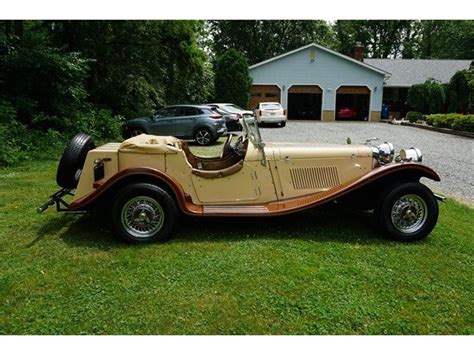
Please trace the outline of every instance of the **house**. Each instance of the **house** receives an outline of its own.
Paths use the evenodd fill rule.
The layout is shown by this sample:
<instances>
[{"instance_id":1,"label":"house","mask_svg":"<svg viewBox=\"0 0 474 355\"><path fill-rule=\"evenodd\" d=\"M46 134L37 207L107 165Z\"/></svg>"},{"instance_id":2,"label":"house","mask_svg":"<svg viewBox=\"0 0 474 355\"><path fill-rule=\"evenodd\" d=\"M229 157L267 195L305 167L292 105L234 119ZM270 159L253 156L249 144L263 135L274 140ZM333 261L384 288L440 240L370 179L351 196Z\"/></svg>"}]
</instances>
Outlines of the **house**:
<instances>
[{"instance_id":1,"label":"house","mask_svg":"<svg viewBox=\"0 0 474 355\"><path fill-rule=\"evenodd\" d=\"M249 105L252 110L259 102L268 101L279 101L286 110L289 119L301 118L328 121L333 121L337 119L336 108L349 107L354 109L358 118L370 121L379 121L381 116L383 85L385 79L389 76L388 72L316 44L310 44L305 46L254 65L250 66L250 75L253 80L250 95Z\"/></svg>"},{"instance_id":2,"label":"house","mask_svg":"<svg viewBox=\"0 0 474 355\"><path fill-rule=\"evenodd\" d=\"M396 118L403 117L408 110L407 103L408 90L412 85L426 82L428 80L433 80L440 83L448 83L454 74L458 71L468 69L473 60L469 60L407 59L364 59L365 63L383 70L390 73L390 77L388 77L384 85L383 98L383 103L390 107L391 115Z\"/></svg>"},{"instance_id":3,"label":"house","mask_svg":"<svg viewBox=\"0 0 474 355\"><path fill-rule=\"evenodd\" d=\"M340 115L343 108L350 109L354 114L355 119L370 121L377 121L381 120L382 103L388 104L395 116L403 115L406 110L406 96L410 86L431 79L446 83L456 71L468 68L471 60L425 60L403 59L364 59L364 48L360 43L356 44L354 58L342 54L313 43L256 64L249 68L253 82L250 92L249 108L253 110L259 102L270 101L279 101L287 111L288 119L310 119L326 121L348 119Z\"/></svg>"}]
</instances>

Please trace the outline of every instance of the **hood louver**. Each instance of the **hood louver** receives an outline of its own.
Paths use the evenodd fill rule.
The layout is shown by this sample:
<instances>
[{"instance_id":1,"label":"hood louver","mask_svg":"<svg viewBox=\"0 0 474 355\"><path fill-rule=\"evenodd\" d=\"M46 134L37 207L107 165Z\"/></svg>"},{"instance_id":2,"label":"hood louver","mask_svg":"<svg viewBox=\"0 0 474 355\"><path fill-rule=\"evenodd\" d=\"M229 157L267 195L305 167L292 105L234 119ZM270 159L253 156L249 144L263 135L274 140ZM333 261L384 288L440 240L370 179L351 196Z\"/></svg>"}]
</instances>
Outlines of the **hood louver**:
<instances>
[{"instance_id":1,"label":"hood louver","mask_svg":"<svg viewBox=\"0 0 474 355\"><path fill-rule=\"evenodd\" d=\"M295 168L290 168L290 173L294 189L298 190L311 189L326 188L330 188L336 186L340 184L337 168L333 166L329 167L317 167Z\"/></svg>"}]
</instances>

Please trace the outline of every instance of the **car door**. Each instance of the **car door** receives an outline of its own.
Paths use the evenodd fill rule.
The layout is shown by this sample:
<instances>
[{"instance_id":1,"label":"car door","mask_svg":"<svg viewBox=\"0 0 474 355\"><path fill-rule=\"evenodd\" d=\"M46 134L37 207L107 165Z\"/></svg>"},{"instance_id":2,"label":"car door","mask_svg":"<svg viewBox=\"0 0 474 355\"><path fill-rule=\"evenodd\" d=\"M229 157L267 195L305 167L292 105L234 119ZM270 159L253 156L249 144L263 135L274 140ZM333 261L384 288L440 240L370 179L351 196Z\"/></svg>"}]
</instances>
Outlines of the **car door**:
<instances>
[{"instance_id":1,"label":"car door","mask_svg":"<svg viewBox=\"0 0 474 355\"><path fill-rule=\"evenodd\" d=\"M193 131L200 113L199 109L192 107L182 106L184 107L179 107L178 111L178 115L175 119L174 124L177 132L180 137L193 137Z\"/></svg>"},{"instance_id":2,"label":"car door","mask_svg":"<svg viewBox=\"0 0 474 355\"><path fill-rule=\"evenodd\" d=\"M178 112L178 107L168 107L159 111L153 116L152 121L150 125L151 129L151 133L157 135L175 135L174 120Z\"/></svg>"}]
</instances>

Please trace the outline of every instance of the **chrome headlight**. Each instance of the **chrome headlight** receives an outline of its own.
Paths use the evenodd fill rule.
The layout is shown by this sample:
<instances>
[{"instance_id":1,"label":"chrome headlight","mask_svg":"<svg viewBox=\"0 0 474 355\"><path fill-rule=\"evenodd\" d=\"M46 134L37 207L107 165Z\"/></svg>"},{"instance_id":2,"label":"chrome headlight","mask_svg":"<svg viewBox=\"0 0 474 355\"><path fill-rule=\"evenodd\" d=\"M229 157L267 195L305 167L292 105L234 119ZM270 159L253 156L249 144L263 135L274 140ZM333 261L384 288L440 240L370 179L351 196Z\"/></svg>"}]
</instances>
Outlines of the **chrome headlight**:
<instances>
[{"instance_id":1,"label":"chrome headlight","mask_svg":"<svg viewBox=\"0 0 474 355\"><path fill-rule=\"evenodd\" d=\"M380 164L380 153L378 148L376 147L372 146L370 147L372 150L372 168L375 168L379 166Z\"/></svg>"},{"instance_id":2,"label":"chrome headlight","mask_svg":"<svg viewBox=\"0 0 474 355\"><path fill-rule=\"evenodd\" d=\"M408 149L404 149L400 150L400 159L404 161L422 162L422 155L421 150L417 148L412 147Z\"/></svg>"},{"instance_id":3,"label":"chrome headlight","mask_svg":"<svg viewBox=\"0 0 474 355\"><path fill-rule=\"evenodd\" d=\"M382 165L383 164L387 164L393 161L395 152L393 144L388 142L383 142L385 143L380 144L377 148L379 152L379 159Z\"/></svg>"}]
</instances>

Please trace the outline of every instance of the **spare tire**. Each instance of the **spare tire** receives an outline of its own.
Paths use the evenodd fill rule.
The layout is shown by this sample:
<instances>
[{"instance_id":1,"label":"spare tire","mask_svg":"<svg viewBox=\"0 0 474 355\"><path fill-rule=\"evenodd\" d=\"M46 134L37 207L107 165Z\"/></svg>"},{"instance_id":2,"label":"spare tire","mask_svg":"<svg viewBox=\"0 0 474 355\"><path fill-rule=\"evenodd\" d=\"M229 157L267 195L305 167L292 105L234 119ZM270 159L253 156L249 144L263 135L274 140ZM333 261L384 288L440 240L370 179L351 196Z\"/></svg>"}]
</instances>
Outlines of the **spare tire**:
<instances>
[{"instance_id":1,"label":"spare tire","mask_svg":"<svg viewBox=\"0 0 474 355\"><path fill-rule=\"evenodd\" d=\"M64 151L59 163L57 171L56 180L58 185L64 188L73 189L77 187L84 163L86 159L88 151L95 148L95 144L90 136L83 133L80 133L73 137Z\"/></svg>"}]
</instances>

